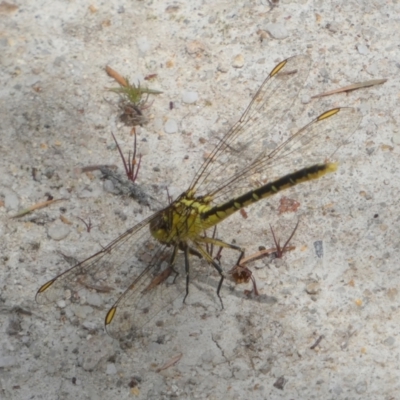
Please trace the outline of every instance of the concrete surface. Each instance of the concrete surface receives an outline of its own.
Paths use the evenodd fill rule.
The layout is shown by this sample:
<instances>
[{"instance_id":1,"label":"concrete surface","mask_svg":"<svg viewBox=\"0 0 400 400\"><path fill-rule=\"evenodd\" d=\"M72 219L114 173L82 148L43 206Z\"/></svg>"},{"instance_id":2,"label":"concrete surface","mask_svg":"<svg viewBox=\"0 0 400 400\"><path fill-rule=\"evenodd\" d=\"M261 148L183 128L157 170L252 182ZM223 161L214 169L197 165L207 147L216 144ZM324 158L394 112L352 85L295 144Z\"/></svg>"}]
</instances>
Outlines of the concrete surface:
<instances>
[{"instance_id":1,"label":"concrete surface","mask_svg":"<svg viewBox=\"0 0 400 400\"><path fill-rule=\"evenodd\" d=\"M398 37L400 5L394 1L174 1L24 1L0 4L1 85L0 232L1 261L0 266L0 399L399 399L399 328L399 155L400 133L399 81L400 53ZM146 334L124 349L103 330L103 318L116 294L86 290L86 295L74 302L65 299L46 307L35 304L35 293L42 284L70 266L62 254L82 260L152 213L149 207L104 189L101 172L81 174L78 169L87 165L116 164L122 172L120 159L110 133L114 132L125 152L132 147L131 131L118 120L118 97L104 89L117 86L103 69L109 64L123 75L163 91L145 113L150 123L138 129L139 149L144 155L138 183L155 195L160 203L168 204L165 187L174 198L185 189L214 143L239 117L260 84L277 62L296 54L308 54L312 60L309 76L295 107L282 122L282 130L298 128L330 107L349 106L358 108L364 116L360 126L340 153L341 165L338 172L310 184L304 184L247 209L248 219L235 215L219 228L219 237L245 246L248 254L273 245L269 223L284 241L299 219L300 224L292 243L295 247L280 263L263 260L250 264L263 300L245 298L243 291L252 286L238 285L227 279L222 292L225 309L209 297L206 286L192 289L194 298L186 307L179 298L147 328ZM362 81L387 77L383 85L311 100L312 95ZM11 218L17 211L47 199L47 194L64 200L15 220ZM297 212L278 213L283 195L300 202ZM222 264L228 270L232 257L224 250ZM94 224L88 233L80 218ZM158 74L153 81L142 81L148 74Z\"/></svg>"}]
</instances>

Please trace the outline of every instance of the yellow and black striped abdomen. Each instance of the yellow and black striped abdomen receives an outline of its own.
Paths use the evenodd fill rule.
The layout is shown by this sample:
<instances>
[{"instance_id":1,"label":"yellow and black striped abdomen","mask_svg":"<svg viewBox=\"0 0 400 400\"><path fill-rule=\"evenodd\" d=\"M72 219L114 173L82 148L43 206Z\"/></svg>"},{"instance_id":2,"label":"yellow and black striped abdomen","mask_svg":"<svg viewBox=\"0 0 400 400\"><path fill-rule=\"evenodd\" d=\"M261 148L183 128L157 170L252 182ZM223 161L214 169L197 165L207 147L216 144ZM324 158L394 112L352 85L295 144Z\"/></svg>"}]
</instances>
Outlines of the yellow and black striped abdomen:
<instances>
[{"instance_id":1,"label":"yellow and black striped abdomen","mask_svg":"<svg viewBox=\"0 0 400 400\"><path fill-rule=\"evenodd\" d=\"M256 189L248 192L225 203L211 208L203 213L202 212L201 218L203 221L203 225L209 228L220 222L242 208L252 204L260 200L275 194L283 190L304 182L320 178L322 176L328 173L335 172L337 168L337 163L327 163L325 164L318 164L301 169L293 173L287 175L275 181L267 183L267 184Z\"/></svg>"}]
</instances>

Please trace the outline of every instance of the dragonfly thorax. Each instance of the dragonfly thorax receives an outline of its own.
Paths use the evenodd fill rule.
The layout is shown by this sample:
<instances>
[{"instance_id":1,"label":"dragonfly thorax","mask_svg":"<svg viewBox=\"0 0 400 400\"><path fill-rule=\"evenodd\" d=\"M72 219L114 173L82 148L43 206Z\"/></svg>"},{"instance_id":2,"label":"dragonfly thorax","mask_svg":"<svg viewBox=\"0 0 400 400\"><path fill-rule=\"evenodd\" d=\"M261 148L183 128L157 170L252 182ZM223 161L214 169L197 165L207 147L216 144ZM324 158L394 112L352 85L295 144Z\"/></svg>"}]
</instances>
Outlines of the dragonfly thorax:
<instances>
[{"instance_id":1,"label":"dragonfly thorax","mask_svg":"<svg viewBox=\"0 0 400 400\"><path fill-rule=\"evenodd\" d=\"M153 237L165 244L170 245L185 242L189 239L193 239L202 234L205 228L204 221L201 215L212 208L209 204L210 200L202 197L194 197L192 192L184 193L155 217L150 224L150 231Z\"/></svg>"}]
</instances>

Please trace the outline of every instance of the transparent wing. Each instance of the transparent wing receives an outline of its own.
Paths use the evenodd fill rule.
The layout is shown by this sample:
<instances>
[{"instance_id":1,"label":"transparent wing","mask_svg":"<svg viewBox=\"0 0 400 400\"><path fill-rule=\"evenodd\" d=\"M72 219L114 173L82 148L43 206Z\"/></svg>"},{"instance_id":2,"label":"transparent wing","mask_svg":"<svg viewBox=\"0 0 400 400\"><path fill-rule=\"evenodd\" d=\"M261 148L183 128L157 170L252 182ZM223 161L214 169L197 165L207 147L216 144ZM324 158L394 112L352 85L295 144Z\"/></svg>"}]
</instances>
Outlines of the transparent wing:
<instances>
[{"instance_id":1,"label":"transparent wing","mask_svg":"<svg viewBox=\"0 0 400 400\"><path fill-rule=\"evenodd\" d=\"M310 60L307 56L301 55L286 60L277 65L265 80L240 119L221 140L197 174L191 186L198 196L211 196L218 203L223 203L260 185L260 180L264 183L317 163L323 163L335 153L346 141L360 123L361 115L358 111L348 108L330 110L291 135L285 135L275 129L288 111L304 83L308 74Z\"/></svg>"},{"instance_id":2,"label":"transparent wing","mask_svg":"<svg viewBox=\"0 0 400 400\"><path fill-rule=\"evenodd\" d=\"M173 271L170 266L175 247L162 244L153 238L149 228L152 221L160 216L158 211L121 235L100 251L42 285L36 295L36 301L40 304L47 304L63 298L68 292L75 293L81 290L110 291L109 297L117 300L107 314L105 322L107 332L116 339L129 339L135 337L143 327L178 297L183 298L183 294L186 290L184 263L176 253L177 259ZM196 257L191 256L191 279L196 279L196 262L192 262ZM180 225L186 224L184 217Z\"/></svg>"},{"instance_id":3,"label":"transparent wing","mask_svg":"<svg viewBox=\"0 0 400 400\"><path fill-rule=\"evenodd\" d=\"M362 117L360 112L353 108L335 108L324 113L302 128L274 149L261 151L251 163L220 183L217 188L213 182L205 186L205 190L213 197L215 202L220 203L235 197L236 193L242 194L251 188L255 188L255 179L259 178L264 184L294 171L317 164L323 164L328 158L331 162L338 149L347 142L350 136L357 129Z\"/></svg>"},{"instance_id":4,"label":"transparent wing","mask_svg":"<svg viewBox=\"0 0 400 400\"><path fill-rule=\"evenodd\" d=\"M195 189L197 195L207 195L212 193L226 181L232 182L238 171L245 169L253 163L256 158L260 156L260 149L268 135L284 117L292 105L302 87L309 73L311 59L305 55L298 55L281 62L273 69L260 87L247 108L239 120L223 137L199 170L191 184L190 188Z\"/></svg>"},{"instance_id":5,"label":"transparent wing","mask_svg":"<svg viewBox=\"0 0 400 400\"><path fill-rule=\"evenodd\" d=\"M165 247L156 249L146 270L136 278L110 309L105 318L106 329L110 336L123 341L134 339L137 335L141 333L141 329L163 310L176 300L183 301L187 289L185 265L182 253L177 254L178 248ZM206 281L209 287L208 279L204 279L212 269L205 271L199 258L192 254L189 256L190 274L190 283L199 283L198 278L202 281ZM176 263L171 269L171 261L175 258ZM194 249L196 245L188 240L190 246ZM212 291L216 296L217 283Z\"/></svg>"},{"instance_id":6,"label":"transparent wing","mask_svg":"<svg viewBox=\"0 0 400 400\"><path fill-rule=\"evenodd\" d=\"M159 253L164 246L157 242L151 235L149 229L149 225L152 220L158 216L157 212L121 235L100 251L59 275L41 286L36 295L36 301L40 304L45 304L53 302L64 297L66 291L75 292L81 288L100 290L113 290L119 285L127 287L125 283L132 276L149 273L153 265L147 262L152 259L149 254Z\"/></svg>"},{"instance_id":7,"label":"transparent wing","mask_svg":"<svg viewBox=\"0 0 400 400\"><path fill-rule=\"evenodd\" d=\"M140 329L155 317L163 309L168 306L186 290L185 282L182 271L178 272L182 263L177 263L173 270L170 266L169 262L173 256L173 248L159 248L154 254L145 271L137 277L119 298L108 312L105 319L105 324L107 332L114 338L127 340L135 338L140 332Z\"/></svg>"}]
</instances>

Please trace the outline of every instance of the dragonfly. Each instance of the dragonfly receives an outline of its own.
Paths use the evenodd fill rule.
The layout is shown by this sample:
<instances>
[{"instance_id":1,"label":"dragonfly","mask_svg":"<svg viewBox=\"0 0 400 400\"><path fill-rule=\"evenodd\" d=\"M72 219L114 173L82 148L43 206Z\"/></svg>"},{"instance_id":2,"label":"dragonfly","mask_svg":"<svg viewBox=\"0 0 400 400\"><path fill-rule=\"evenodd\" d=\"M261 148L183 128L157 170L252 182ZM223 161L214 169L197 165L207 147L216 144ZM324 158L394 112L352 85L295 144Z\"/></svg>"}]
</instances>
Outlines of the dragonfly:
<instances>
[{"instance_id":1,"label":"dragonfly","mask_svg":"<svg viewBox=\"0 0 400 400\"><path fill-rule=\"evenodd\" d=\"M105 317L105 329L115 339L132 338L162 310L181 296L185 300L189 293L190 284L203 270L194 266L193 259L203 259L218 272L217 295L223 305L220 293L225 276L223 266L206 249L207 245L213 245L238 251L238 266L244 254L244 248L204 233L238 211L293 186L318 179L337 170L338 164L333 159L340 147L346 144L361 122L361 114L356 108L340 107L331 109L323 113L293 134L273 136L289 111L308 77L311 61L309 55L297 55L281 62L275 66L263 82L240 118L218 141L215 147L198 170L187 190L166 206L129 229L96 253L42 285L37 292L36 299L39 304L51 303L63 298L66 291L73 292L82 287L90 288L103 285L116 285L120 292ZM267 176L264 180L256 186L254 177ZM275 145L274 137L280 137L281 143Z\"/></svg>"}]
</instances>

